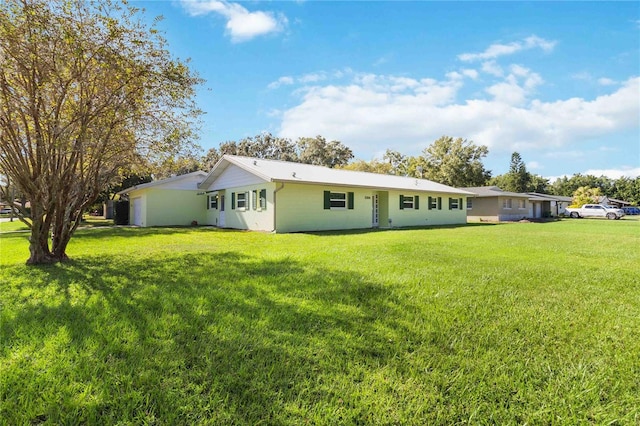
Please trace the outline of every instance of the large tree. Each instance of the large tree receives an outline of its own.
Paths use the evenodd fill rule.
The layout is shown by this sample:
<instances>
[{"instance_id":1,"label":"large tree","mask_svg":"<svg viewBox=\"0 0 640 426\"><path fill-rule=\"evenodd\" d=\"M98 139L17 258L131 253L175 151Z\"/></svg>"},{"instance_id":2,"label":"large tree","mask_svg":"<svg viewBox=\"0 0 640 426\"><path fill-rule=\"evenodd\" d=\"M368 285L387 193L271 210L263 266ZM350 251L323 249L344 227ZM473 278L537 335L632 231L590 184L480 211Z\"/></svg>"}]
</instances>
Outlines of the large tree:
<instances>
[{"instance_id":1,"label":"large tree","mask_svg":"<svg viewBox=\"0 0 640 426\"><path fill-rule=\"evenodd\" d=\"M449 136L442 136L425 149L416 168L422 167L421 175L425 178L454 187L472 187L485 185L491 175L490 171L485 170L482 160L488 153L488 148L483 145L477 146L473 142L460 138L454 139Z\"/></svg>"},{"instance_id":2,"label":"large tree","mask_svg":"<svg viewBox=\"0 0 640 426\"><path fill-rule=\"evenodd\" d=\"M81 219L82 213L108 185L133 164L157 160L164 155L175 155L191 141L193 126L199 113L193 101L195 86L201 82L184 63L171 57L165 41L155 28L145 25L138 9L110 1L64 0L3 0L0 4L0 171L19 187L32 204L30 218L22 218L31 228L29 265L67 260L66 247Z\"/></svg>"}]
</instances>

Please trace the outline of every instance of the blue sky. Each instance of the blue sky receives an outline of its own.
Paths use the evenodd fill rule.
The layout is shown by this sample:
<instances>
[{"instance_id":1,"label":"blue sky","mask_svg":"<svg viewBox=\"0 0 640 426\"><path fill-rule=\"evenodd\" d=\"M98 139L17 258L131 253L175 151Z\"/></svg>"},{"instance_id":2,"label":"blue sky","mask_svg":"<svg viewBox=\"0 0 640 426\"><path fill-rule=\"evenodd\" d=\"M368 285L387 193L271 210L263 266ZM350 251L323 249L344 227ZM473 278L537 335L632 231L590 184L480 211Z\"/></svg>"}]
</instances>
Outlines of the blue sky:
<instances>
[{"instance_id":1,"label":"blue sky","mask_svg":"<svg viewBox=\"0 0 640 426\"><path fill-rule=\"evenodd\" d=\"M160 26L175 57L191 59L191 66L207 81L198 94L199 106L206 112L199 142L205 150L227 140L237 140L264 132L291 138L320 135L349 145L357 158L367 160L381 156L387 148L415 156L441 135L459 136L490 148L484 165L496 175L507 172L512 151L519 151L529 171L550 178L578 173L615 177L640 175L640 2L336 2L332 1L266 2L176 1L135 1L149 16L164 15Z\"/></svg>"}]
</instances>

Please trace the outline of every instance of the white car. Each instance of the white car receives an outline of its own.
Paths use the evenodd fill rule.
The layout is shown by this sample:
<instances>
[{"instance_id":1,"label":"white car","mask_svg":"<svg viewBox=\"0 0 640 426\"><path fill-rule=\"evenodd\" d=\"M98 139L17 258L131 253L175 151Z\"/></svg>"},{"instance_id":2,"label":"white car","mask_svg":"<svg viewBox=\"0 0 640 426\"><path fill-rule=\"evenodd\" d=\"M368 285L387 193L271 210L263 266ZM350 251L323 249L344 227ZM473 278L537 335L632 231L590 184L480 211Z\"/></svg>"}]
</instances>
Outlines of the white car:
<instances>
[{"instance_id":1,"label":"white car","mask_svg":"<svg viewBox=\"0 0 640 426\"><path fill-rule=\"evenodd\" d=\"M622 218L625 214L623 210L612 206L596 204L586 204L579 208L566 207L566 211L572 219L573 218L602 217L612 220Z\"/></svg>"}]
</instances>

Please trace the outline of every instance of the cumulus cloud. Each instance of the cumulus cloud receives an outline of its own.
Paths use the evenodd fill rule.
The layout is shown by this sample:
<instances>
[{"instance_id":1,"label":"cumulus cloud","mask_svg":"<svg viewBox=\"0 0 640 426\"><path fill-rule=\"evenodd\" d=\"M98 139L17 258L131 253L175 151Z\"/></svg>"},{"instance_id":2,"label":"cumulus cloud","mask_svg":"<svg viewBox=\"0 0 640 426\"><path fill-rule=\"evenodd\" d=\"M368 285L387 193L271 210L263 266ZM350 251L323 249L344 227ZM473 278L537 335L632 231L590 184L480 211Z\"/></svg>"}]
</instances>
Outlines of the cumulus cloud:
<instances>
[{"instance_id":1,"label":"cumulus cloud","mask_svg":"<svg viewBox=\"0 0 640 426\"><path fill-rule=\"evenodd\" d=\"M282 31L287 26L288 20L284 15L271 12L257 11L251 12L244 7L237 3L232 3L224 1L211 0L197 1L182 0L181 3L186 11L193 16L199 16L214 13L223 16L226 20L226 31L234 42L240 42L247 41L259 36Z\"/></svg>"},{"instance_id":2,"label":"cumulus cloud","mask_svg":"<svg viewBox=\"0 0 640 426\"><path fill-rule=\"evenodd\" d=\"M267 87L270 89L276 89L284 85L290 85L294 83L294 81L293 77L289 76L284 76L279 78L279 79L275 81L270 83Z\"/></svg>"},{"instance_id":3,"label":"cumulus cloud","mask_svg":"<svg viewBox=\"0 0 640 426\"><path fill-rule=\"evenodd\" d=\"M443 134L463 136L477 143L504 150L532 149L538 147L561 149L585 139L603 136L613 132L638 128L640 112L637 96L640 90L640 77L631 78L611 93L592 99L575 98L553 101L530 99L543 78L522 66L512 66L504 80L485 88L488 98L475 98L460 102L457 98L465 81L450 73L444 80L410 78L369 74L354 74L351 80L342 84L313 85L302 90L299 105L283 111L279 134L292 138L312 134L318 134L341 140L357 151L372 152L391 148L400 142L405 149L420 149Z\"/></svg>"},{"instance_id":4,"label":"cumulus cloud","mask_svg":"<svg viewBox=\"0 0 640 426\"><path fill-rule=\"evenodd\" d=\"M588 170L583 173L585 175L601 176L605 176L612 179L618 179L622 177L626 177L633 178L640 177L640 166L635 168L613 169L592 169Z\"/></svg>"},{"instance_id":5,"label":"cumulus cloud","mask_svg":"<svg viewBox=\"0 0 640 426\"><path fill-rule=\"evenodd\" d=\"M465 53L458 55L458 59L462 61L468 62L480 60L486 61L495 59L502 56L514 54L521 51L535 48L539 48L546 52L552 51L556 44L556 41L549 41L533 35L520 41L503 44L497 43L489 46L484 52L476 53Z\"/></svg>"}]
</instances>

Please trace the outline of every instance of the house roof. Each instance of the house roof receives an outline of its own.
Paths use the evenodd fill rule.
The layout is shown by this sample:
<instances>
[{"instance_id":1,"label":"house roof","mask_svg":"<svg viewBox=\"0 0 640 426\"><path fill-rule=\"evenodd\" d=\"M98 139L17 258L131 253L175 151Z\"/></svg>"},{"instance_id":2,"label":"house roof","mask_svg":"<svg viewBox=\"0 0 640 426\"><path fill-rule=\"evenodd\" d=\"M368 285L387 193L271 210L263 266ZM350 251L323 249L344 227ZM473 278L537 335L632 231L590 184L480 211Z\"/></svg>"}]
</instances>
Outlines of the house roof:
<instances>
[{"instance_id":1,"label":"house roof","mask_svg":"<svg viewBox=\"0 0 640 426\"><path fill-rule=\"evenodd\" d=\"M561 196L546 194L537 193L533 192L530 192L526 194L536 198L531 198L529 199L536 200L561 201L564 202L572 202L572 197Z\"/></svg>"},{"instance_id":2,"label":"house roof","mask_svg":"<svg viewBox=\"0 0 640 426\"><path fill-rule=\"evenodd\" d=\"M473 187L461 188L464 190L473 193L477 197L481 198L488 197L496 197L505 196L517 198L530 198L529 194L516 193L512 192L504 191L496 186L488 186L486 187Z\"/></svg>"},{"instance_id":3,"label":"house roof","mask_svg":"<svg viewBox=\"0 0 640 426\"><path fill-rule=\"evenodd\" d=\"M229 165L234 165L267 181L272 182L320 184L328 185L414 191L436 192L462 195L472 195L470 192L424 179L346 170L329 168L321 166L275 160L260 159L248 157L229 155L224 155L213 168L207 177L198 187L202 189L208 188L222 173Z\"/></svg>"},{"instance_id":4,"label":"house roof","mask_svg":"<svg viewBox=\"0 0 640 426\"><path fill-rule=\"evenodd\" d=\"M146 188L173 183L177 182L182 180L189 179L200 176L203 180L207 175L207 173L203 171L197 171L186 174L175 176L169 177L171 178L162 179L138 185L133 186L125 189L117 193L116 195L121 195L126 194L134 190L144 189ZM198 189L195 185L193 189Z\"/></svg>"}]
</instances>

